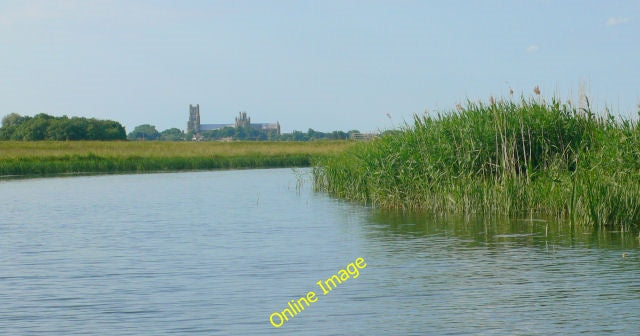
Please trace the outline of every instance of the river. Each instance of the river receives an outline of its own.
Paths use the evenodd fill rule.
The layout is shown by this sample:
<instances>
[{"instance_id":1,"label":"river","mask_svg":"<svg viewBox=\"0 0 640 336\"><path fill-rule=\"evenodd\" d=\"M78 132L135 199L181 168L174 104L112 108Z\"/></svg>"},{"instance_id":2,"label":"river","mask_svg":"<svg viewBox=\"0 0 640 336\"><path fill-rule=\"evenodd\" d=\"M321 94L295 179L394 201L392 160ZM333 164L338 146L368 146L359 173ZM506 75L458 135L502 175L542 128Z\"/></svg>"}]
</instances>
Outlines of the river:
<instances>
[{"instance_id":1,"label":"river","mask_svg":"<svg viewBox=\"0 0 640 336\"><path fill-rule=\"evenodd\" d=\"M615 232L589 232L534 218L513 219L433 218L427 216L394 214L339 200L311 190L308 169L267 169L127 175L105 175L0 181L0 335L470 335L552 335L637 335L640 324L640 255L638 235ZM333 288L325 294L322 289L335 273ZM312 291L311 302L302 300Z\"/></svg>"}]
</instances>

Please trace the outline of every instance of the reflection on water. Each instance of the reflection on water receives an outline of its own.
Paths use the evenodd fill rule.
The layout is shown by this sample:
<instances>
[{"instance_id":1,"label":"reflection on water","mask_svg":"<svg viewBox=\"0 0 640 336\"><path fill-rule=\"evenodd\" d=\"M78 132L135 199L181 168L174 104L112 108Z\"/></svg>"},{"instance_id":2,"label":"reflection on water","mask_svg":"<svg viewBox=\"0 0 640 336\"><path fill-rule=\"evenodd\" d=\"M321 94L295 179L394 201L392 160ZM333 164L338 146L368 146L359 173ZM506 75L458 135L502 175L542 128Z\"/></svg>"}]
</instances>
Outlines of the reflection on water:
<instances>
[{"instance_id":1,"label":"reflection on water","mask_svg":"<svg viewBox=\"0 0 640 336\"><path fill-rule=\"evenodd\" d=\"M442 217L436 217L425 214L406 213L394 211L373 210L368 218L368 225L373 236L378 230L379 238L392 237L398 235L411 239L433 235L450 235L462 239L476 242L479 246L488 245L539 246L546 247L551 245L555 246L617 249L624 250L632 250L639 247L640 241L638 233L602 230L598 230L587 228L573 227L568 223L559 223L553 220L534 218L511 219L505 218L458 217L454 216Z\"/></svg>"},{"instance_id":2,"label":"reflection on water","mask_svg":"<svg viewBox=\"0 0 640 336\"><path fill-rule=\"evenodd\" d=\"M462 335L636 334L640 319L640 259L637 236L610 232L587 232L550 222L529 219L515 220L440 218L384 212L331 198L300 183L299 175L288 169L253 170L39 179L0 182L0 335L270 335L278 333L299 335ZM288 302L315 290L319 300L276 330L268 319L274 311L282 311ZM324 296L316 284L360 257L368 263L356 279L350 279Z\"/></svg>"},{"instance_id":3,"label":"reflection on water","mask_svg":"<svg viewBox=\"0 0 640 336\"><path fill-rule=\"evenodd\" d=\"M402 293L402 297L413 303L402 303L403 307L422 311L409 310L412 317L429 320L424 329L436 334L595 334L619 334L636 333L635 327L640 321L640 258L637 235L617 232L585 232L544 220L506 220L451 217L447 218L374 210L363 225L366 229L365 236L384 256L380 262L394 276L379 280L377 285L385 288L387 292ZM396 298L390 298L384 302L391 305Z\"/></svg>"}]
</instances>

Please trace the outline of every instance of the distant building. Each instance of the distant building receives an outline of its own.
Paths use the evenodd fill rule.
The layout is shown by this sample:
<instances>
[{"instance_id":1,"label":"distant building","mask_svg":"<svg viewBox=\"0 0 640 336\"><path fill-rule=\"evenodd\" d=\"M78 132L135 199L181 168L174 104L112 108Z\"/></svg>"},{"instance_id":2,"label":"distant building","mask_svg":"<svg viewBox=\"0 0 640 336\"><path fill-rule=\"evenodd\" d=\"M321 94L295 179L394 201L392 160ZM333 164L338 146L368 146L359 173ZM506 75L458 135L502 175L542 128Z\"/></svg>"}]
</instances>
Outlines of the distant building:
<instances>
[{"instance_id":1,"label":"distant building","mask_svg":"<svg viewBox=\"0 0 640 336\"><path fill-rule=\"evenodd\" d=\"M353 140L364 141L369 141L379 137L379 133L366 133L354 132L350 134L349 138Z\"/></svg>"},{"instance_id":2,"label":"distant building","mask_svg":"<svg viewBox=\"0 0 640 336\"><path fill-rule=\"evenodd\" d=\"M235 119L235 128L244 127L251 127L258 130L264 131L275 130L278 136L280 133L280 126L279 122L273 123L251 123L250 117L247 117L247 112L239 112L239 115Z\"/></svg>"},{"instance_id":3,"label":"distant building","mask_svg":"<svg viewBox=\"0 0 640 336\"><path fill-rule=\"evenodd\" d=\"M277 135L280 135L280 126L279 122L273 123L252 123L246 112L239 112L239 115L235 119L235 124L200 124L200 113L199 104L195 105L197 106L189 105L189 119L187 125L187 132L192 132L196 134L205 131L220 129L226 127L233 127L237 128L242 127L250 127L262 131L266 131L275 130Z\"/></svg>"},{"instance_id":4,"label":"distant building","mask_svg":"<svg viewBox=\"0 0 640 336\"><path fill-rule=\"evenodd\" d=\"M189 109L189 118L187 126L187 132L199 133L200 131L200 118L199 105L198 103L195 107L190 104Z\"/></svg>"}]
</instances>

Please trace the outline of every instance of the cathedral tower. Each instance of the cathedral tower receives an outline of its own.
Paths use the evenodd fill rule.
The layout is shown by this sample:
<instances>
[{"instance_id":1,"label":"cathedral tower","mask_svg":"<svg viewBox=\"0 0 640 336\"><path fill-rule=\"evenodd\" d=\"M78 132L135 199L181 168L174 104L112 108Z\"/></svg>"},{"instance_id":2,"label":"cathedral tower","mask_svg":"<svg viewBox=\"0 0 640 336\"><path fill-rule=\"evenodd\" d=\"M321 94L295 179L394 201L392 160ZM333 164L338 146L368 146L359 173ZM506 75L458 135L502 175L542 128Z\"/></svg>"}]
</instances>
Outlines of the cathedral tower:
<instances>
[{"instance_id":1,"label":"cathedral tower","mask_svg":"<svg viewBox=\"0 0 640 336\"><path fill-rule=\"evenodd\" d=\"M200 120L199 103L195 106L194 106L190 104L189 109L189 118L187 126L187 132L199 133L200 131Z\"/></svg>"}]
</instances>

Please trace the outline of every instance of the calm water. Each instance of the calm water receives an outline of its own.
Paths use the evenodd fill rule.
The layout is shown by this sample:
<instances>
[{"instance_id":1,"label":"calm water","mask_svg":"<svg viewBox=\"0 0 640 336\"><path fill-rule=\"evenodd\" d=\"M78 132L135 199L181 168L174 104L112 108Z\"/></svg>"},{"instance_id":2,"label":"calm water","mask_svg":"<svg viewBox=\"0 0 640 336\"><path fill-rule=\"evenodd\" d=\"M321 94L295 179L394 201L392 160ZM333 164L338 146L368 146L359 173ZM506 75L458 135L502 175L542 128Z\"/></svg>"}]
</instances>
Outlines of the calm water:
<instances>
[{"instance_id":1,"label":"calm water","mask_svg":"<svg viewBox=\"0 0 640 336\"><path fill-rule=\"evenodd\" d=\"M308 184L300 185L298 175L289 169L273 169L137 175L96 176L0 181L0 335L153 335L176 334L213 335L462 335L637 334L640 326L640 254L638 237L616 233L588 233L560 230L552 223L527 219L508 222L493 220L433 219L384 213L312 192ZM311 291L318 293L318 300L277 329L270 324L269 315L287 308L287 302ZM315 282L327 279L361 256L367 265L356 279L351 277L325 296Z\"/></svg>"}]
</instances>

